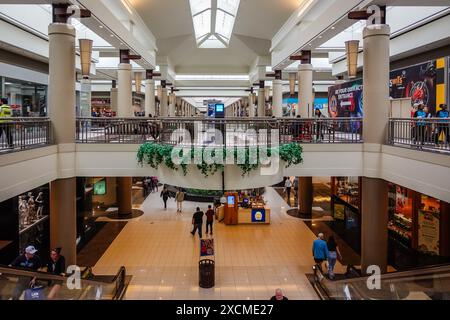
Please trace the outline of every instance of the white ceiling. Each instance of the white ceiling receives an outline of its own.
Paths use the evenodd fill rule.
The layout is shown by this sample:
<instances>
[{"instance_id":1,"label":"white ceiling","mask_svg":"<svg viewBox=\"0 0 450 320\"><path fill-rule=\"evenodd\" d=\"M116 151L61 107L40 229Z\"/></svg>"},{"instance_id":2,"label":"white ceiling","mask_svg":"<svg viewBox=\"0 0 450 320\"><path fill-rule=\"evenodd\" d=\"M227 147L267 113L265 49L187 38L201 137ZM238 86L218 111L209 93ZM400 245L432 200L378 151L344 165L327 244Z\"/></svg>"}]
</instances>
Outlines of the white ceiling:
<instances>
[{"instance_id":1,"label":"white ceiling","mask_svg":"<svg viewBox=\"0 0 450 320\"><path fill-rule=\"evenodd\" d=\"M189 0L128 0L157 39L158 57L167 57L175 72L187 74L218 73L226 74L241 73L248 73L252 64L258 56L268 56L272 38L285 22L298 7L302 0L241 0L229 48L221 49L198 49L195 39Z\"/></svg>"}]
</instances>

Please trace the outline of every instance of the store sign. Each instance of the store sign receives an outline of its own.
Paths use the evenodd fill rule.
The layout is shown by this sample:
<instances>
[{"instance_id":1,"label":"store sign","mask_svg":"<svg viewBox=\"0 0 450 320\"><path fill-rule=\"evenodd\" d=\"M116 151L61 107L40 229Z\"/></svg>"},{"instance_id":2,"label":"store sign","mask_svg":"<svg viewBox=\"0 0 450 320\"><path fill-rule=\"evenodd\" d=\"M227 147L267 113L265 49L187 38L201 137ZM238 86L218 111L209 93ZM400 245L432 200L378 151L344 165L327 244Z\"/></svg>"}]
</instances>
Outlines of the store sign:
<instances>
[{"instance_id":1,"label":"store sign","mask_svg":"<svg viewBox=\"0 0 450 320\"><path fill-rule=\"evenodd\" d=\"M200 255L201 257L210 256L214 256L214 239L201 239L200 242Z\"/></svg>"},{"instance_id":2,"label":"store sign","mask_svg":"<svg viewBox=\"0 0 450 320\"><path fill-rule=\"evenodd\" d=\"M329 115L331 118L344 117L352 118L357 117L363 117L363 84L362 79L352 81L336 85L329 88L328 96L329 104Z\"/></svg>"},{"instance_id":3,"label":"store sign","mask_svg":"<svg viewBox=\"0 0 450 320\"><path fill-rule=\"evenodd\" d=\"M265 209L252 209L252 223L265 223L266 221L266 213Z\"/></svg>"},{"instance_id":4,"label":"store sign","mask_svg":"<svg viewBox=\"0 0 450 320\"><path fill-rule=\"evenodd\" d=\"M418 235L418 250L424 253L434 255L439 255L439 221L440 216L438 212L434 212L419 210L418 219L419 228Z\"/></svg>"},{"instance_id":5,"label":"store sign","mask_svg":"<svg viewBox=\"0 0 450 320\"><path fill-rule=\"evenodd\" d=\"M436 60L425 63L391 71L390 76L390 97L393 99L411 98L411 105L418 103L422 103L429 107L431 113L434 114L436 110Z\"/></svg>"}]
</instances>

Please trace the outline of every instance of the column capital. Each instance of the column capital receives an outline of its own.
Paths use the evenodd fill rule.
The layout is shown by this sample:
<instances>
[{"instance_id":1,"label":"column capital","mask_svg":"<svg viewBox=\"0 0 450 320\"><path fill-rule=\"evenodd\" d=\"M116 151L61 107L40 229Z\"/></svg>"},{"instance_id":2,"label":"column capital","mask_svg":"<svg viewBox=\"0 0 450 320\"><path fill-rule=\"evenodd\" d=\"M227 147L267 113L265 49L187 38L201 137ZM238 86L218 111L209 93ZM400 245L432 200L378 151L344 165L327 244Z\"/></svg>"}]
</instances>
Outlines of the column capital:
<instances>
[{"instance_id":1,"label":"column capital","mask_svg":"<svg viewBox=\"0 0 450 320\"><path fill-rule=\"evenodd\" d=\"M132 65L128 63L120 63L118 66L118 70L130 70L131 72L132 68Z\"/></svg>"},{"instance_id":2,"label":"column capital","mask_svg":"<svg viewBox=\"0 0 450 320\"><path fill-rule=\"evenodd\" d=\"M364 28L363 31L363 39L367 38L367 37L384 35L385 36L390 36L391 32L391 29L389 25L383 24L377 24L373 25L370 25Z\"/></svg>"},{"instance_id":3,"label":"column capital","mask_svg":"<svg viewBox=\"0 0 450 320\"><path fill-rule=\"evenodd\" d=\"M74 37L76 36L76 30L72 25L64 23L53 23L48 26L49 37L50 35L59 34L68 35Z\"/></svg>"},{"instance_id":4,"label":"column capital","mask_svg":"<svg viewBox=\"0 0 450 320\"><path fill-rule=\"evenodd\" d=\"M298 71L300 72L305 71L313 71L313 65L311 64L300 64L298 67Z\"/></svg>"}]
</instances>

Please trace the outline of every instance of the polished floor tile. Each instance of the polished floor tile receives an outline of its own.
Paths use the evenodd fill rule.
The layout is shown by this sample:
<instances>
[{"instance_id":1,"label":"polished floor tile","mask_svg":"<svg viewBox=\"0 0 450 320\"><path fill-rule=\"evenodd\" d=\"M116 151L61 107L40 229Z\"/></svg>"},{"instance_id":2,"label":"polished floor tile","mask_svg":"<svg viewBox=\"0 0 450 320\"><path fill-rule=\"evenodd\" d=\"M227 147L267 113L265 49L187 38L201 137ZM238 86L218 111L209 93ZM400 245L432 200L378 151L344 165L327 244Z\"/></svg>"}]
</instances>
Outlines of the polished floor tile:
<instances>
[{"instance_id":1,"label":"polished floor tile","mask_svg":"<svg viewBox=\"0 0 450 320\"><path fill-rule=\"evenodd\" d=\"M95 266L94 271L99 274L113 274L123 265L133 277L125 299L151 299L162 300L173 299L177 300L220 299L264 300L269 299L277 288L282 288L289 299L318 299L305 274L312 272L313 260L311 254L311 246L315 236L303 222L286 214L287 205L275 190L267 188L265 197L272 212L272 222L270 226L253 225L226 226L221 223L215 222L215 239L216 286L211 289L203 289L198 286L198 266L200 246L198 236L193 237L190 233L192 215L198 205L205 211L205 204L184 202L183 214L176 214L176 204L172 199L166 212L158 193L151 194L139 208L146 213L140 217L129 221ZM338 265L337 272L342 271L342 266Z\"/></svg>"}]
</instances>

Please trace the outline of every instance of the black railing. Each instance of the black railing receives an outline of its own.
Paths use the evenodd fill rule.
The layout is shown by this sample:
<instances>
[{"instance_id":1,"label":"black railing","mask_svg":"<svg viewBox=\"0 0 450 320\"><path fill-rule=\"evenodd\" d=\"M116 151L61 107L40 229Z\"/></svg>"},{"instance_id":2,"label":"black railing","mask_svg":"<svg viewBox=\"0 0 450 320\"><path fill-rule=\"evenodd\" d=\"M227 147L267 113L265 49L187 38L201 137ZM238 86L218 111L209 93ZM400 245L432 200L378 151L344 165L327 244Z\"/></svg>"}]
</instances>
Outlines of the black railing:
<instances>
[{"instance_id":1,"label":"black railing","mask_svg":"<svg viewBox=\"0 0 450 320\"><path fill-rule=\"evenodd\" d=\"M11 152L40 147L52 144L52 136L51 123L48 118L0 118L0 152Z\"/></svg>"},{"instance_id":2,"label":"black railing","mask_svg":"<svg viewBox=\"0 0 450 320\"><path fill-rule=\"evenodd\" d=\"M398 146L402 146L420 150L444 153L450 153L450 119L431 118L423 119L412 119L392 118L389 122L389 133L388 144Z\"/></svg>"},{"instance_id":3,"label":"black railing","mask_svg":"<svg viewBox=\"0 0 450 320\"><path fill-rule=\"evenodd\" d=\"M204 145L223 145L225 140L227 145L245 145L251 141L260 145L286 144L291 142L308 143L362 143L362 118L326 118L316 119L256 118L252 119L246 118L205 119L200 118L80 118L77 121L77 143L98 143L139 144L152 141L174 144L190 143Z\"/></svg>"}]
</instances>

